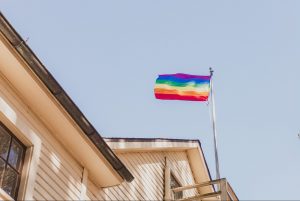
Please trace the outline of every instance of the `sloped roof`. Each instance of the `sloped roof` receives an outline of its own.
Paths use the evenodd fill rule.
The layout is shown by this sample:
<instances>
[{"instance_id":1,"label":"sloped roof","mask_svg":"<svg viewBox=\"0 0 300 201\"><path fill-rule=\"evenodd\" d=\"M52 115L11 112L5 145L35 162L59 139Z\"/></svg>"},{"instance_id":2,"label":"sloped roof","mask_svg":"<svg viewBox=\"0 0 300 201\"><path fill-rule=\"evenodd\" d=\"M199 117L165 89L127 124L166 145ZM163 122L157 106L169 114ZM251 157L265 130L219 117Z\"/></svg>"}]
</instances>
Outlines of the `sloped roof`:
<instances>
[{"instance_id":1,"label":"sloped roof","mask_svg":"<svg viewBox=\"0 0 300 201\"><path fill-rule=\"evenodd\" d=\"M64 90L51 74L41 62L29 47L26 43L7 20L4 16L0 10L0 30L1 32L24 60L32 70L42 82L57 101L60 104L88 138L97 148L98 150L105 158L111 165L118 174L124 179L129 182L135 178L133 176L126 167L113 152L103 139L96 129L94 127L88 120Z\"/></svg>"}]
</instances>

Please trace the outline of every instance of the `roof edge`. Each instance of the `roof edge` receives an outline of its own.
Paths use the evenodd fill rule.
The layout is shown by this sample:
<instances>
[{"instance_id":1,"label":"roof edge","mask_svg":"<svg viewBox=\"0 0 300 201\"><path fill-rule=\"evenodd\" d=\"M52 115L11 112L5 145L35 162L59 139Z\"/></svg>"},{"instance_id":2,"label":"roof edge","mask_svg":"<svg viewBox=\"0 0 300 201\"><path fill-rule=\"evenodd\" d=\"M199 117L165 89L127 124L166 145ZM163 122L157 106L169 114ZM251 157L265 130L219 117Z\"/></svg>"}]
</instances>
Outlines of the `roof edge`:
<instances>
[{"instance_id":1,"label":"roof edge","mask_svg":"<svg viewBox=\"0 0 300 201\"><path fill-rule=\"evenodd\" d=\"M57 101L65 110L82 131L97 148L114 169L122 178L128 182L131 182L134 178L127 168L114 153L91 123L87 119L77 106L51 74L45 67L26 43L0 11L0 30L16 51L21 56L31 69L42 82Z\"/></svg>"},{"instance_id":2,"label":"roof edge","mask_svg":"<svg viewBox=\"0 0 300 201\"><path fill-rule=\"evenodd\" d=\"M103 139L107 142L141 142L184 142L189 143L187 142L199 143L199 147L201 144L200 140L196 139L186 139L168 138L142 138L136 137L138 138L132 137L134 138L120 137L103 137Z\"/></svg>"},{"instance_id":3,"label":"roof edge","mask_svg":"<svg viewBox=\"0 0 300 201\"><path fill-rule=\"evenodd\" d=\"M202 155L205 163L206 169L207 169L210 180L212 180L212 178L210 170L208 166L208 164L206 158L204 154L203 149L201 144L199 144L199 145L201 152ZM215 187L213 184L212 186L213 188L216 193L216 191Z\"/></svg>"}]
</instances>

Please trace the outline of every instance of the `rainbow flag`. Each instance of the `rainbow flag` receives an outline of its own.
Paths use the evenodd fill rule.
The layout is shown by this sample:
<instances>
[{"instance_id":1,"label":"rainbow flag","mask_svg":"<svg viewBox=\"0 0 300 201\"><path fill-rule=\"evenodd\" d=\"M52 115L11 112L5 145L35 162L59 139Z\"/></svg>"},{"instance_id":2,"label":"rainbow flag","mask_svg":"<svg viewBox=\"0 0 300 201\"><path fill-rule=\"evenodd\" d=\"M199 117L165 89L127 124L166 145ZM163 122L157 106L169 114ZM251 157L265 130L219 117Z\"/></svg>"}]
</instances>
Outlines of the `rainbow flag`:
<instances>
[{"instance_id":1,"label":"rainbow flag","mask_svg":"<svg viewBox=\"0 0 300 201\"><path fill-rule=\"evenodd\" d=\"M211 76L201 76L178 73L176 74L165 74L161 75L157 78L154 90L155 96L157 99L168 100L177 100L198 101L207 101L209 96L210 88L210 80Z\"/></svg>"}]
</instances>

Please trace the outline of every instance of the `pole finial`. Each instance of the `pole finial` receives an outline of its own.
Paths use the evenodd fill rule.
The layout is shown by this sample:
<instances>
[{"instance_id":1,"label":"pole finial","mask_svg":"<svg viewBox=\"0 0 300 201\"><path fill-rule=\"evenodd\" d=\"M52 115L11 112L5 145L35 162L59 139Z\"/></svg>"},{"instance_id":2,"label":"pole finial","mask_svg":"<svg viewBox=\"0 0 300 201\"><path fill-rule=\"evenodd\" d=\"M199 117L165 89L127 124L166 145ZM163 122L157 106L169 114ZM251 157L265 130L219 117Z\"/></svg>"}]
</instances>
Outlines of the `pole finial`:
<instances>
[{"instance_id":1,"label":"pole finial","mask_svg":"<svg viewBox=\"0 0 300 201\"><path fill-rule=\"evenodd\" d=\"M213 76L214 71L211 66L210 68L209 66L210 76Z\"/></svg>"}]
</instances>

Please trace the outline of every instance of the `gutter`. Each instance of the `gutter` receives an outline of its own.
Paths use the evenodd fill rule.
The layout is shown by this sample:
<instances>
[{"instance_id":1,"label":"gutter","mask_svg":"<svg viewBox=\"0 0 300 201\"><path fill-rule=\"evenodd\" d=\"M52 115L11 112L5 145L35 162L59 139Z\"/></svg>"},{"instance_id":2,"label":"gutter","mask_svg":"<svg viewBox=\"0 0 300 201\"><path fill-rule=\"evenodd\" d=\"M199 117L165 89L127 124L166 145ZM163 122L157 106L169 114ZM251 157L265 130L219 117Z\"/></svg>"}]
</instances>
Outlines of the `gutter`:
<instances>
[{"instance_id":1,"label":"gutter","mask_svg":"<svg viewBox=\"0 0 300 201\"><path fill-rule=\"evenodd\" d=\"M47 88L53 96L60 104L79 127L82 131L97 148L106 159L111 165L114 169L122 178L128 182L131 182L134 178L133 176L125 166L113 152L98 132L94 127L87 119L80 110L55 79L33 52L26 43L11 25L0 11L0 30L1 32L19 54L26 62L31 69L37 76Z\"/></svg>"},{"instance_id":2,"label":"gutter","mask_svg":"<svg viewBox=\"0 0 300 201\"><path fill-rule=\"evenodd\" d=\"M176 142L195 143L199 143L200 148L201 146L200 141L197 139L188 139L170 138L148 138L124 137L104 137L105 141L110 142Z\"/></svg>"}]
</instances>

